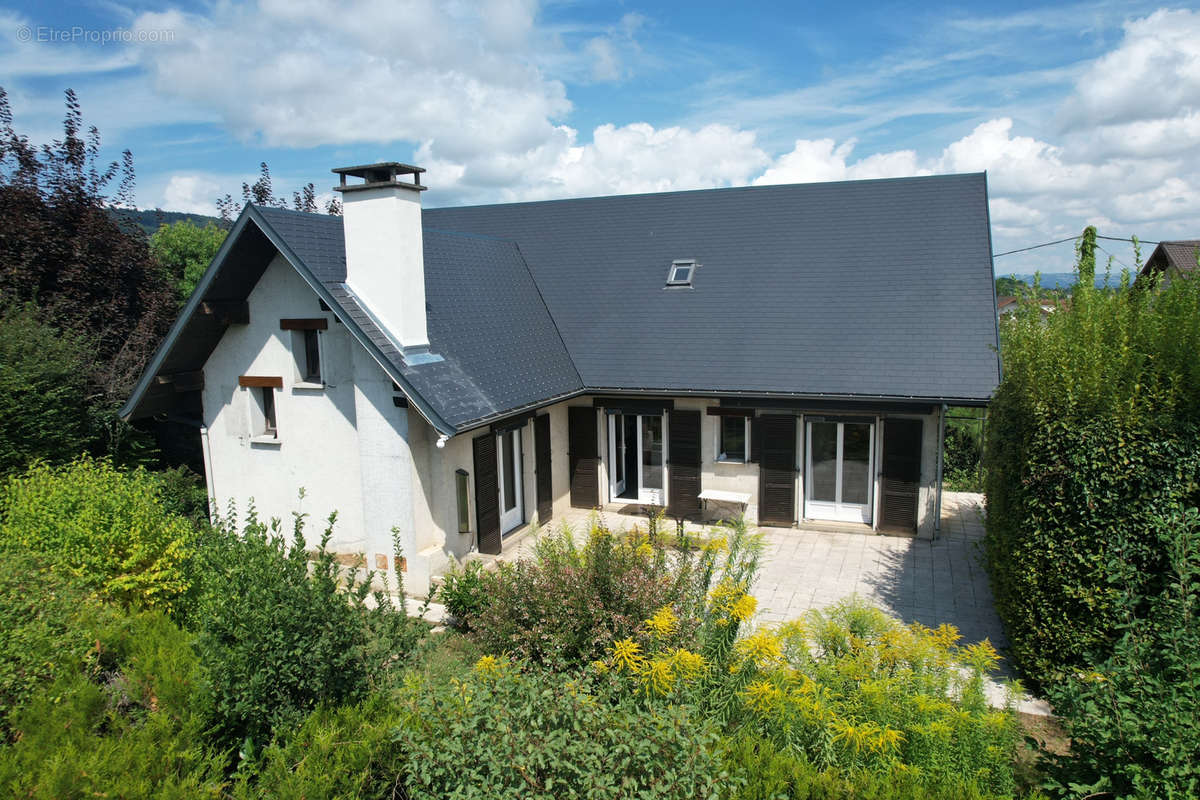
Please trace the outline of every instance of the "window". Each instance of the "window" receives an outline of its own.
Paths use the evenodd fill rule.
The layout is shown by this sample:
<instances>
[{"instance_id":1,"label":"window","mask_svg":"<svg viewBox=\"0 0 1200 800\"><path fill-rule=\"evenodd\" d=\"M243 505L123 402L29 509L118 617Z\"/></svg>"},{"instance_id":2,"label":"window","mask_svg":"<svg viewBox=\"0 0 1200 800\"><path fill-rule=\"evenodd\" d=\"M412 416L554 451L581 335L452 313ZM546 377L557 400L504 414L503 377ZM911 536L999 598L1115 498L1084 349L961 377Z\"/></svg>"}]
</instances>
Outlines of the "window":
<instances>
[{"instance_id":1,"label":"window","mask_svg":"<svg viewBox=\"0 0 1200 800\"><path fill-rule=\"evenodd\" d=\"M292 345L297 377L299 383L318 386L323 384L321 364L321 350L320 331L314 329L292 330Z\"/></svg>"},{"instance_id":2,"label":"window","mask_svg":"<svg viewBox=\"0 0 1200 800\"><path fill-rule=\"evenodd\" d=\"M328 329L328 320L324 318L289 318L280 320L280 329L291 332L291 346L296 369L296 380L300 388L323 388L321 341L321 334Z\"/></svg>"},{"instance_id":3,"label":"window","mask_svg":"<svg viewBox=\"0 0 1200 800\"><path fill-rule=\"evenodd\" d=\"M269 387L264 387L260 389L263 415L264 419L264 428L263 433L278 439L274 393L274 389Z\"/></svg>"},{"instance_id":4,"label":"window","mask_svg":"<svg viewBox=\"0 0 1200 800\"><path fill-rule=\"evenodd\" d=\"M462 469L458 469L455 476L456 480L458 523L458 533L466 533L470 531L469 506L469 473Z\"/></svg>"},{"instance_id":5,"label":"window","mask_svg":"<svg viewBox=\"0 0 1200 800\"><path fill-rule=\"evenodd\" d=\"M676 260L672 264L668 274L667 286L691 286L694 272L697 265L694 260Z\"/></svg>"},{"instance_id":6,"label":"window","mask_svg":"<svg viewBox=\"0 0 1200 800\"><path fill-rule=\"evenodd\" d=\"M243 375L238 378L239 386L246 392L249 424L249 431L253 441L260 443L278 443L277 411L275 391L283 388L283 379L278 376L253 376Z\"/></svg>"},{"instance_id":7,"label":"window","mask_svg":"<svg viewBox=\"0 0 1200 800\"><path fill-rule=\"evenodd\" d=\"M717 457L717 461L743 462L747 461L747 445L750 422L748 417L738 416L720 416L719 421L719 427Z\"/></svg>"}]
</instances>

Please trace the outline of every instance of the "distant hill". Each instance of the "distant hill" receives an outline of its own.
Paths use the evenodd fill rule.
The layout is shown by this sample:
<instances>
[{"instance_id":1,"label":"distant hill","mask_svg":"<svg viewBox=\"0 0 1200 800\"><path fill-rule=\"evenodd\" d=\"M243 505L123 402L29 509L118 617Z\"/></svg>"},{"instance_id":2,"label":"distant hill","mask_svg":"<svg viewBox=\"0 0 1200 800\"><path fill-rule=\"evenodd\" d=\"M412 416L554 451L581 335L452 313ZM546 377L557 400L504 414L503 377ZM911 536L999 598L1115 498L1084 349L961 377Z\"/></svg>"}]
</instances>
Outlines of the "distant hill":
<instances>
[{"instance_id":1,"label":"distant hill","mask_svg":"<svg viewBox=\"0 0 1200 800\"><path fill-rule=\"evenodd\" d=\"M1040 285L1047 289L1070 289L1076 284L1076 275L1072 273L1042 273L1040 277ZM1016 278L1032 286L1034 279L1034 274L1016 274ZM1095 280L1096 287L1103 287L1106 280L1104 274L1098 274ZM1114 273L1111 280L1115 285L1119 280L1119 273ZM998 278L1010 276L1006 274L997 273Z\"/></svg>"},{"instance_id":2,"label":"distant hill","mask_svg":"<svg viewBox=\"0 0 1200 800\"><path fill-rule=\"evenodd\" d=\"M169 225L186 219L199 227L210 223L221 225L221 221L218 217L174 211L164 211L160 209L132 210L121 209L113 212L124 224L131 224L143 230L148 236L154 233L163 224Z\"/></svg>"}]
</instances>

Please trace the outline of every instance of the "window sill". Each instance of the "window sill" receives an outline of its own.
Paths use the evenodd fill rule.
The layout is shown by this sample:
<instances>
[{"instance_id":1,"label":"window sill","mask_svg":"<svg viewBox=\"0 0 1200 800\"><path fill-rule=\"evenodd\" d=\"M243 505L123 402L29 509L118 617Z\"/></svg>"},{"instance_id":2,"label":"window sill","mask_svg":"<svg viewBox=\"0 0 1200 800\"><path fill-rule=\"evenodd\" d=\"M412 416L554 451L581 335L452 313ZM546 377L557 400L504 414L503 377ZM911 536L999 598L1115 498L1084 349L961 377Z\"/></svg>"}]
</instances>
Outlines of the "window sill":
<instances>
[{"instance_id":1,"label":"window sill","mask_svg":"<svg viewBox=\"0 0 1200 800\"><path fill-rule=\"evenodd\" d=\"M327 386L322 382L317 382L299 381L294 383L292 388L300 390L324 390Z\"/></svg>"},{"instance_id":2,"label":"window sill","mask_svg":"<svg viewBox=\"0 0 1200 800\"><path fill-rule=\"evenodd\" d=\"M735 464L742 465L749 463L744 459L733 459L721 456L714 459L714 463L721 464Z\"/></svg>"},{"instance_id":3,"label":"window sill","mask_svg":"<svg viewBox=\"0 0 1200 800\"><path fill-rule=\"evenodd\" d=\"M259 435L250 438L250 445L280 446L282 444L282 440L275 436Z\"/></svg>"}]
</instances>

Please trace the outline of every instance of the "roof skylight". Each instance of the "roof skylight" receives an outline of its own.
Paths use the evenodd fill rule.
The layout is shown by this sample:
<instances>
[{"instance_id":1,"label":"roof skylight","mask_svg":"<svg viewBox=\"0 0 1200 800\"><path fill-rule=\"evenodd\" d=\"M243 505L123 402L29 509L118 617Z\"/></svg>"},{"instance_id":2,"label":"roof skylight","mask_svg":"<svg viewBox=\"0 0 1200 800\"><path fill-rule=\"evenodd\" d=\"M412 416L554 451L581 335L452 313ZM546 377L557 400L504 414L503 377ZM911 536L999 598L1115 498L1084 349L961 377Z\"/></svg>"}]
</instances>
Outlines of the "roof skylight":
<instances>
[{"instance_id":1,"label":"roof skylight","mask_svg":"<svg viewBox=\"0 0 1200 800\"><path fill-rule=\"evenodd\" d=\"M667 286L691 286L696 266L695 260L691 259L685 260L674 260L668 273Z\"/></svg>"}]
</instances>

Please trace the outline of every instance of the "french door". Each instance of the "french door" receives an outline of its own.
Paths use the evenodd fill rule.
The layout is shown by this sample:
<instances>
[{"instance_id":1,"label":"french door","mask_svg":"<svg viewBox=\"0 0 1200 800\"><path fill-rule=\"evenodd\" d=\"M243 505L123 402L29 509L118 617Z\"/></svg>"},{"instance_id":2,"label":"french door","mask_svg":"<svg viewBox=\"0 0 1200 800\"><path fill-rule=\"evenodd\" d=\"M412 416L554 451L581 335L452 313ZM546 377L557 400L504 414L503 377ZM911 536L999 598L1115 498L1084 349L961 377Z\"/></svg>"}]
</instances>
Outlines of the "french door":
<instances>
[{"instance_id":1,"label":"french door","mask_svg":"<svg viewBox=\"0 0 1200 800\"><path fill-rule=\"evenodd\" d=\"M806 507L805 518L852 522L871 523L874 462L874 424L870 422L820 421L808 421L807 426L806 446L807 462L805 488Z\"/></svg>"},{"instance_id":2,"label":"french door","mask_svg":"<svg viewBox=\"0 0 1200 800\"><path fill-rule=\"evenodd\" d=\"M522 467L521 429L517 428L497 434L498 481L499 485L501 520L501 533L506 533L517 527L524 521Z\"/></svg>"},{"instance_id":3,"label":"french door","mask_svg":"<svg viewBox=\"0 0 1200 800\"><path fill-rule=\"evenodd\" d=\"M607 415L609 422L609 459L610 499L614 502L625 500L642 504L663 505L665 500L664 435L662 415L643 415L614 413Z\"/></svg>"}]
</instances>

